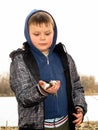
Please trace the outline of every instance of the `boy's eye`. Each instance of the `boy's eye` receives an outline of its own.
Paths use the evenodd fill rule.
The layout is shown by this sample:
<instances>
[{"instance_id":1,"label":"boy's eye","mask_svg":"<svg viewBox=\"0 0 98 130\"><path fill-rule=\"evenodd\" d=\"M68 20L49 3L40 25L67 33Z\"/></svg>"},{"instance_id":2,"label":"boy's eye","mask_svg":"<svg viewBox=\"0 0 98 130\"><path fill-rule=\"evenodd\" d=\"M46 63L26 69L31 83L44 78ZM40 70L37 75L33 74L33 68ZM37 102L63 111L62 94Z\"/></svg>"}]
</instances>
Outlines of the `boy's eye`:
<instances>
[{"instance_id":1,"label":"boy's eye","mask_svg":"<svg viewBox=\"0 0 98 130\"><path fill-rule=\"evenodd\" d=\"M50 33L46 33L45 35L50 35Z\"/></svg>"},{"instance_id":2,"label":"boy's eye","mask_svg":"<svg viewBox=\"0 0 98 130\"><path fill-rule=\"evenodd\" d=\"M39 36L39 34L38 34L34 34L32 35Z\"/></svg>"},{"instance_id":3,"label":"boy's eye","mask_svg":"<svg viewBox=\"0 0 98 130\"><path fill-rule=\"evenodd\" d=\"M45 33L45 35L50 35L51 33L52 32L49 32Z\"/></svg>"}]
</instances>

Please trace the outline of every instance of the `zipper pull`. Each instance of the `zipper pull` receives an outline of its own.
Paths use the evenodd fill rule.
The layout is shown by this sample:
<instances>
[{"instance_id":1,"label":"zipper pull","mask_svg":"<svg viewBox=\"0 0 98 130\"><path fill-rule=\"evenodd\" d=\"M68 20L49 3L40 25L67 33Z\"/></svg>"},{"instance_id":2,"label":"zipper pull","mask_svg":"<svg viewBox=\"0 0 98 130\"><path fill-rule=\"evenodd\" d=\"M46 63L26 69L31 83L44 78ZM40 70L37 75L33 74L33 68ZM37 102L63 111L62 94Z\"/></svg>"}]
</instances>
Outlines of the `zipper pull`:
<instances>
[{"instance_id":1,"label":"zipper pull","mask_svg":"<svg viewBox=\"0 0 98 130\"><path fill-rule=\"evenodd\" d=\"M49 66L49 60L48 56L46 56L47 63Z\"/></svg>"}]
</instances>

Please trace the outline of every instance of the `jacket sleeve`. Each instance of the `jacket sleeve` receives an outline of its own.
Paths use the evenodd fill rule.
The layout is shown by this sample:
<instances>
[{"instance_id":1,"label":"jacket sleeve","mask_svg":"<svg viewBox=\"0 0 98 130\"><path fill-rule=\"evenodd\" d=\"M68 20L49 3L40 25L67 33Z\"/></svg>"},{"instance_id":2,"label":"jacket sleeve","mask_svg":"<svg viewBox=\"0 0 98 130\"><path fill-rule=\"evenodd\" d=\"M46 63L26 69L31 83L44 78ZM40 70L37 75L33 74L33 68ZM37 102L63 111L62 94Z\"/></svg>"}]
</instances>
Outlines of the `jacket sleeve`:
<instances>
[{"instance_id":1,"label":"jacket sleeve","mask_svg":"<svg viewBox=\"0 0 98 130\"><path fill-rule=\"evenodd\" d=\"M24 106L26 107L30 106L29 107L37 104L41 102L45 99L45 95L42 95L39 90L38 87L38 85L33 76L31 76L31 75L29 71L29 70L25 64L23 60L23 58L22 54L18 54L20 55L16 55L12 60L10 67L10 85L15 94L16 98L18 102L19 103Z\"/></svg>"},{"instance_id":2,"label":"jacket sleeve","mask_svg":"<svg viewBox=\"0 0 98 130\"><path fill-rule=\"evenodd\" d=\"M84 92L84 88L81 84L80 77L77 71L77 69L75 63L73 59L70 55L68 55L68 59L69 63L70 72L72 87L72 95L75 108L76 107L81 107L83 109L84 113L84 115L87 111L87 104L85 98Z\"/></svg>"}]
</instances>

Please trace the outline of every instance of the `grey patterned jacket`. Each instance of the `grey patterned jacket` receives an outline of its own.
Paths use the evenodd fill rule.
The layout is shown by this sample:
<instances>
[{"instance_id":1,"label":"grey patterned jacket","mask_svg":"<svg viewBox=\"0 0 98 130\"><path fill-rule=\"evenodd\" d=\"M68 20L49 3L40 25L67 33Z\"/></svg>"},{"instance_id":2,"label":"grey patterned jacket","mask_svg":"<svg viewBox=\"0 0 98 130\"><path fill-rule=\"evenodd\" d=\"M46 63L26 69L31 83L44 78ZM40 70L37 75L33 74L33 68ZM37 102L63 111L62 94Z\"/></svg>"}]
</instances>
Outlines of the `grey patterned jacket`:
<instances>
[{"instance_id":1,"label":"grey patterned jacket","mask_svg":"<svg viewBox=\"0 0 98 130\"><path fill-rule=\"evenodd\" d=\"M11 87L15 94L18 104L19 123L19 127L22 128L42 129L44 129L43 122L44 124L44 100L46 97L46 96L41 94L38 88L39 75L39 71L38 66L35 59L34 58L31 54L30 50L28 49L28 45L26 42L25 45L26 49L24 50L19 49L11 53L10 56L12 59L12 61L10 67L10 83ZM55 47L54 51L60 55L64 68L66 79L67 77L67 89L69 104L69 117L70 125L71 129L75 129L72 123L73 117L72 118L72 114L75 110L75 107L79 106L80 107L83 109L84 113L85 114L87 110L87 105L85 101L84 92L83 88L81 85L79 77L73 60L72 57L63 50L62 44L59 44L59 45ZM65 55L67 56L68 60L68 64L66 63L66 59ZM68 73L68 69L69 67L69 71Z\"/></svg>"}]
</instances>

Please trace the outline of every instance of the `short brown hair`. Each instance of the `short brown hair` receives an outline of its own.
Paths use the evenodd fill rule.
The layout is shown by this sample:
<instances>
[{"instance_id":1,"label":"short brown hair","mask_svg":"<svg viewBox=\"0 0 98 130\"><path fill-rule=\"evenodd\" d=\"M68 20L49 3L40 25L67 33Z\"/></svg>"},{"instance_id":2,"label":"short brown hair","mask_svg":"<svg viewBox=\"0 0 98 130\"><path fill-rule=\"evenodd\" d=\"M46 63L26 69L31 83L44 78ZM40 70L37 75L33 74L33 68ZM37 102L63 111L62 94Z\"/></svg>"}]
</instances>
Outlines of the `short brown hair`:
<instances>
[{"instance_id":1,"label":"short brown hair","mask_svg":"<svg viewBox=\"0 0 98 130\"><path fill-rule=\"evenodd\" d=\"M54 29L54 22L51 16L45 12L38 12L34 14L30 17L30 18L28 22L28 25L32 24L32 23L36 25L39 25L45 23L46 25L46 26L50 24L52 24L52 25Z\"/></svg>"}]
</instances>

